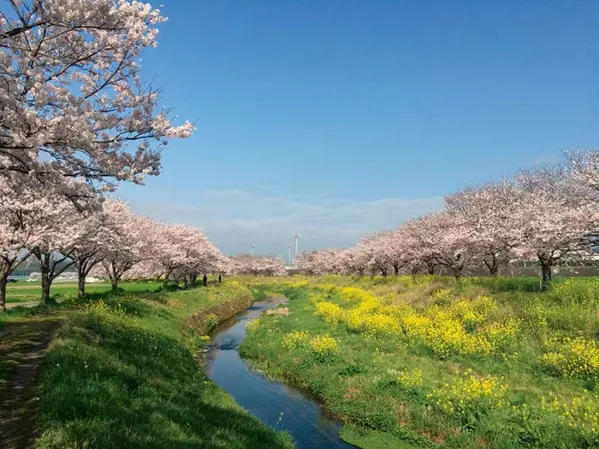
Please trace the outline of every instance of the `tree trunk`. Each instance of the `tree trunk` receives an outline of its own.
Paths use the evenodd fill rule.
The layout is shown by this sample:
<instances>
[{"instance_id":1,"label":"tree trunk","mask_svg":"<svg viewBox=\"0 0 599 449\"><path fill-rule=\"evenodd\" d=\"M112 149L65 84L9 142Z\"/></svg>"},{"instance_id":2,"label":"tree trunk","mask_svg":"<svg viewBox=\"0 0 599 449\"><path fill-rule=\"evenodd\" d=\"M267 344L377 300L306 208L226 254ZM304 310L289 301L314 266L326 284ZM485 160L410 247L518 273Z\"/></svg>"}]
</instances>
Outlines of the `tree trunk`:
<instances>
[{"instance_id":1,"label":"tree trunk","mask_svg":"<svg viewBox=\"0 0 599 449\"><path fill-rule=\"evenodd\" d=\"M456 281L458 281L461 279L463 267L452 267Z\"/></svg>"},{"instance_id":2,"label":"tree trunk","mask_svg":"<svg viewBox=\"0 0 599 449\"><path fill-rule=\"evenodd\" d=\"M433 258L427 258L422 262L425 264L427 271L429 275L434 275L435 273L435 269L437 265L434 260L431 259Z\"/></svg>"},{"instance_id":3,"label":"tree trunk","mask_svg":"<svg viewBox=\"0 0 599 449\"><path fill-rule=\"evenodd\" d=\"M112 290L113 293L117 292L118 288L118 279L114 278L111 278L111 282Z\"/></svg>"},{"instance_id":4,"label":"tree trunk","mask_svg":"<svg viewBox=\"0 0 599 449\"><path fill-rule=\"evenodd\" d=\"M85 297L85 275L78 275L78 297L82 299L83 298Z\"/></svg>"},{"instance_id":5,"label":"tree trunk","mask_svg":"<svg viewBox=\"0 0 599 449\"><path fill-rule=\"evenodd\" d=\"M4 311L6 310L6 290L8 282L8 278L13 271L19 263L17 263L17 257L11 258L5 256L0 259L0 309Z\"/></svg>"},{"instance_id":6,"label":"tree trunk","mask_svg":"<svg viewBox=\"0 0 599 449\"><path fill-rule=\"evenodd\" d=\"M85 295L85 277L86 279L85 271L84 267L79 263L77 263L78 283L78 297L82 299Z\"/></svg>"},{"instance_id":7,"label":"tree trunk","mask_svg":"<svg viewBox=\"0 0 599 449\"><path fill-rule=\"evenodd\" d=\"M548 283L552 281L552 267L553 263L552 263L551 259L539 257L540 263L541 263L542 277L543 283Z\"/></svg>"},{"instance_id":8,"label":"tree trunk","mask_svg":"<svg viewBox=\"0 0 599 449\"><path fill-rule=\"evenodd\" d=\"M400 267L398 265L394 265L393 268L394 268L394 272L395 276L398 276L399 274Z\"/></svg>"},{"instance_id":9,"label":"tree trunk","mask_svg":"<svg viewBox=\"0 0 599 449\"><path fill-rule=\"evenodd\" d=\"M41 300L41 305L47 304L50 300L50 291L51 283L50 274L47 268L43 267L42 266L41 271L42 278L41 281L42 285Z\"/></svg>"},{"instance_id":10,"label":"tree trunk","mask_svg":"<svg viewBox=\"0 0 599 449\"><path fill-rule=\"evenodd\" d=\"M490 259L491 260L485 259L484 258L484 262L489 271L491 276L496 277L498 276L499 272L499 266L498 262L497 257L493 254Z\"/></svg>"},{"instance_id":11,"label":"tree trunk","mask_svg":"<svg viewBox=\"0 0 599 449\"><path fill-rule=\"evenodd\" d=\"M8 276L8 274L5 275L2 275L1 279L0 277L0 308L4 311L6 311L6 291Z\"/></svg>"}]
</instances>

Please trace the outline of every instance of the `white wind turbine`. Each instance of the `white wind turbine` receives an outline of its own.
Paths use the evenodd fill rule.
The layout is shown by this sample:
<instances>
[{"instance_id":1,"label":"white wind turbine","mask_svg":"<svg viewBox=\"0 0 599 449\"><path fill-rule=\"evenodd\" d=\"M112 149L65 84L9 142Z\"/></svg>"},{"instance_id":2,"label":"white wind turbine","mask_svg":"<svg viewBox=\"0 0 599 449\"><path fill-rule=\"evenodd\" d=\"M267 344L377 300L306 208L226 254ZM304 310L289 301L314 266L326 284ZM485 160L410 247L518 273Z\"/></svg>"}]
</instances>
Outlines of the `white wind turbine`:
<instances>
[{"instance_id":1,"label":"white wind turbine","mask_svg":"<svg viewBox=\"0 0 599 449\"><path fill-rule=\"evenodd\" d=\"M299 242L300 236L299 232L298 232L294 234L295 242L295 252L296 258L299 252Z\"/></svg>"}]
</instances>

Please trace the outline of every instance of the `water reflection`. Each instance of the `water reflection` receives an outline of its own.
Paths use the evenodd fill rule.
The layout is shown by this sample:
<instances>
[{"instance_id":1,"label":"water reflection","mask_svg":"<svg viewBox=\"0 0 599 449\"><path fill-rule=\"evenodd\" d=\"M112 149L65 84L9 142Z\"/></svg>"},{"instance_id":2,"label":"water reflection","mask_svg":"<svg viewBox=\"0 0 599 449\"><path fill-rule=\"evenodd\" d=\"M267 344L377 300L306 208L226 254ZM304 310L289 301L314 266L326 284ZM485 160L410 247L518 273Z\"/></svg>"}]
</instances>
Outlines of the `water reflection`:
<instances>
[{"instance_id":1,"label":"water reflection","mask_svg":"<svg viewBox=\"0 0 599 449\"><path fill-rule=\"evenodd\" d=\"M286 431L291 434L299 449L350 448L355 447L342 441L338 436L340 424L323 413L319 404L298 390L281 383L271 381L264 376L251 370L239 356L238 348L245 338L248 322L259 316L265 311L286 302L286 298L276 298L266 301L257 302L251 307L220 326L214 332L203 366L204 370L211 379L231 394L240 405L259 418L266 424Z\"/></svg>"}]
</instances>

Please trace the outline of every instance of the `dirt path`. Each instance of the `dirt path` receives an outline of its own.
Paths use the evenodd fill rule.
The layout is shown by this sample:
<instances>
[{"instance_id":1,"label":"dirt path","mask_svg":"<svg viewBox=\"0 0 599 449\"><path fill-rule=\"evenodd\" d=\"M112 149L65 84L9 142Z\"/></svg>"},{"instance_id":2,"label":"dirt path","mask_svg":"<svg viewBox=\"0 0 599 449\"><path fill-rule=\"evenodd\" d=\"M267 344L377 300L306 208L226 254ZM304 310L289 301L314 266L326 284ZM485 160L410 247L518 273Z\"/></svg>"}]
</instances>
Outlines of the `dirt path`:
<instances>
[{"instance_id":1,"label":"dirt path","mask_svg":"<svg viewBox=\"0 0 599 449\"><path fill-rule=\"evenodd\" d=\"M24 302L7 303L5 308L10 309L17 307L22 307L31 308L36 306L40 304L40 302L38 301L28 301Z\"/></svg>"},{"instance_id":2,"label":"dirt path","mask_svg":"<svg viewBox=\"0 0 599 449\"><path fill-rule=\"evenodd\" d=\"M35 397L34 387L39 376L44 353L62 322L56 318L36 321L32 320L16 323L7 323L0 332L0 449L25 449L34 447L35 433L35 424L34 420L39 398Z\"/></svg>"}]
</instances>

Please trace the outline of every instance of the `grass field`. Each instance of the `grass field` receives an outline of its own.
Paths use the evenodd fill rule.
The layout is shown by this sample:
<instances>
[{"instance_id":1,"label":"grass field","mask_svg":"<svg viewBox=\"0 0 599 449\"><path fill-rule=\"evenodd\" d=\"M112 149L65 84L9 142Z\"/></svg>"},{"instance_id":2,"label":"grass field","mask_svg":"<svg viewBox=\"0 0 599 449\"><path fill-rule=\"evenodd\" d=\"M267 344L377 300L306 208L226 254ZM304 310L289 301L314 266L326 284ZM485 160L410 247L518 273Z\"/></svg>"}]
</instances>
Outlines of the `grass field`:
<instances>
[{"instance_id":1,"label":"grass field","mask_svg":"<svg viewBox=\"0 0 599 449\"><path fill-rule=\"evenodd\" d=\"M290 298L290 314L265 316L250 326L251 331L240 351L254 366L306 389L320 398L330 412L346 423L342 435L346 440L366 449L430 447L473 448L582 448L599 447L599 347L597 343L599 328L599 279L559 279L550 290L540 292L537 278L472 278L457 282L452 279L427 276L371 279L328 276L323 278L278 280L246 280L254 284L253 290L284 291Z\"/></svg>"},{"instance_id":2,"label":"grass field","mask_svg":"<svg viewBox=\"0 0 599 449\"><path fill-rule=\"evenodd\" d=\"M41 292L41 284L37 283L22 282L8 284L7 289L7 304L15 303L36 302L40 300ZM63 282L54 282L51 289L52 296L59 301L65 299L77 297L77 282ZM154 282L128 282L120 284L120 288L128 292L156 290L161 284ZM111 283L91 283L86 285L86 294L108 293L111 289Z\"/></svg>"},{"instance_id":3,"label":"grass field","mask_svg":"<svg viewBox=\"0 0 599 449\"><path fill-rule=\"evenodd\" d=\"M33 345L44 331L56 323L65 320L70 312L78 307L77 294L77 284L71 283L56 283L52 291L59 303L43 307L38 306L42 287L38 284L22 282L8 284L7 289L7 304L14 306L8 312L0 313L0 390L5 385L7 380L14 371L21 361L27 349ZM122 288L127 292L137 292L157 290L158 284L142 283L123 283ZM109 292L111 288L110 284L91 284L90 293L97 295ZM20 303L29 307L19 307Z\"/></svg>"},{"instance_id":4,"label":"grass field","mask_svg":"<svg viewBox=\"0 0 599 449\"><path fill-rule=\"evenodd\" d=\"M38 438L36 444L37 448L209 448L246 448L250 447L293 448L288 435L272 431L238 406L230 396L213 383L199 370L194 355L204 339L189 328L188 316L200 312L200 319L195 320L202 333L219 321L219 312L231 314L231 302L246 297L244 304L250 301L248 289L232 281L219 286L164 293L147 291L157 286L146 284L122 284L127 291L118 295L102 292L107 287L94 285L100 291L81 301L75 299L76 287L62 286L64 299L54 306L14 309L3 314L0 323L0 335L6 337L0 344L0 377L5 381L10 378L27 348L27 338L35 339L43 329L43 323L64 323L45 356L40 385L28 396L33 402L37 396L42 399L33 406L37 415ZM15 284L10 286L10 297L17 293L36 294L36 288ZM202 319L204 310L209 310L209 320Z\"/></svg>"},{"instance_id":5,"label":"grass field","mask_svg":"<svg viewBox=\"0 0 599 449\"><path fill-rule=\"evenodd\" d=\"M290 315L267 315L252 323L241 352L255 367L303 388L320 398L328 410L345 424L340 435L347 441L364 449L448 447L453 448L599 448L599 278L557 279L551 288L541 292L537 278L468 278L461 281L431 276L383 278L327 276L316 278L239 278L218 286L160 293L156 284L128 283L118 295L111 295L109 285L94 285L86 300L77 300L75 284L57 284L58 304L30 308L18 307L0 315L0 392L19 364L22 357L39 336L59 322L64 323L45 357L41 383L29 397L42 399L32 405L38 415L38 448L90 447L97 448L200 448L293 447L288 436L268 429L234 403L233 399L206 378L193 358L207 330L238 307L246 307L250 290L256 299L276 291L288 295ZM10 284L9 299L37 300L39 286ZM246 298L232 309L231 300Z\"/></svg>"}]
</instances>

